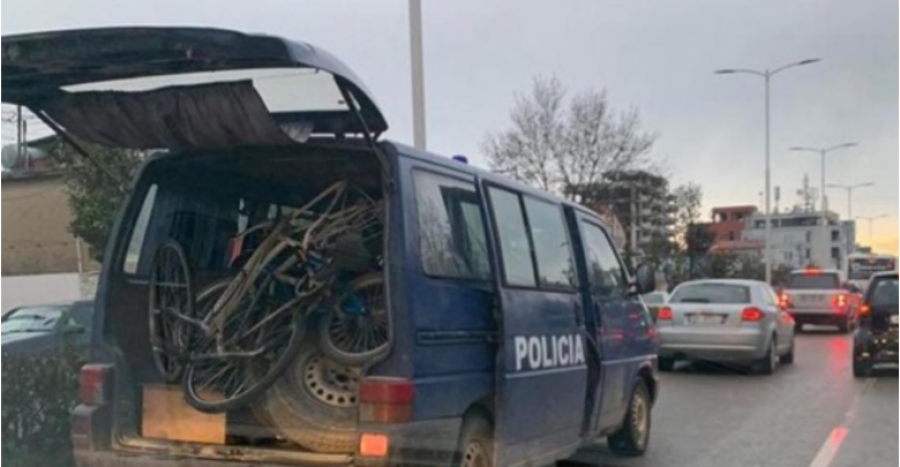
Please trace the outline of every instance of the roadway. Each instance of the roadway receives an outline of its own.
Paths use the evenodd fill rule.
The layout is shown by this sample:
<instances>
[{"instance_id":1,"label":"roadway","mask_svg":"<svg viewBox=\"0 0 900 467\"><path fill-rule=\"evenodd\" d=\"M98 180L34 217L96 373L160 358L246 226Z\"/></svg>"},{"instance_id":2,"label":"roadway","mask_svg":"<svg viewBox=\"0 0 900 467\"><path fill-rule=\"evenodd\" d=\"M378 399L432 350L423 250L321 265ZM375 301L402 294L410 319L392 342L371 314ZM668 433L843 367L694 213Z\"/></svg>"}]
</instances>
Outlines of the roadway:
<instances>
[{"instance_id":1,"label":"roadway","mask_svg":"<svg viewBox=\"0 0 900 467\"><path fill-rule=\"evenodd\" d=\"M898 459L898 370L883 370L874 378L859 380L852 378L851 359L852 338L826 331L816 331L797 336L796 364L783 367L773 376L750 376L741 371L710 364L682 364L675 372L661 375L662 391L654 416L650 452L641 459L618 459L602 448L581 455L565 467L574 467L581 463L604 467L817 467L896 466Z\"/></svg>"}]
</instances>

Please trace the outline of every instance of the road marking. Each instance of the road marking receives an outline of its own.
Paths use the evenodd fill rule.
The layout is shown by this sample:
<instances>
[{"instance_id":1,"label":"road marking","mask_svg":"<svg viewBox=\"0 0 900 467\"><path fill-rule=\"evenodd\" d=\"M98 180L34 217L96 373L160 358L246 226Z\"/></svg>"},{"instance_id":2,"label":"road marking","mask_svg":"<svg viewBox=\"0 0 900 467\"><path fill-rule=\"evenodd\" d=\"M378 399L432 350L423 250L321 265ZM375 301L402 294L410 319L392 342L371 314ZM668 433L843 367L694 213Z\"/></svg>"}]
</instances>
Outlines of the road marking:
<instances>
[{"instance_id":1,"label":"road marking","mask_svg":"<svg viewBox=\"0 0 900 467\"><path fill-rule=\"evenodd\" d=\"M849 431L846 427L839 427L832 431L831 435L829 437L810 466L811 467L830 467L834 460L841 446L846 439Z\"/></svg>"}]
</instances>

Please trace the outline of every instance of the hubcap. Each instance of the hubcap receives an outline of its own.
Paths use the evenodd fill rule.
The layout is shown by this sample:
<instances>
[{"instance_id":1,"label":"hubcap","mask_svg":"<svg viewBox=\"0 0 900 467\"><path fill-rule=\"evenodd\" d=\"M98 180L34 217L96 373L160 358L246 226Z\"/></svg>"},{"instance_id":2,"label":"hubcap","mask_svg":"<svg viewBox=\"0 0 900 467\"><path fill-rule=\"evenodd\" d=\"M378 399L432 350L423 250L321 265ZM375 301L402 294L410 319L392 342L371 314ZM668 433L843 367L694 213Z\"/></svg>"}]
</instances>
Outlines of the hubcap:
<instances>
[{"instance_id":1,"label":"hubcap","mask_svg":"<svg viewBox=\"0 0 900 467\"><path fill-rule=\"evenodd\" d=\"M340 365L318 354L314 354L308 359L303 368L303 379L306 390L318 400L327 405L343 408L351 408L357 406L357 393L360 376L360 369Z\"/></svg>"},{"instance_id":2,"label":"hubcap","mask_svg":"<svg viewBox=\"0 0 900 467\"><path fill-rule=\"evenodd\" d=\"M776 368L778 364L778 360L777 345L775 341L773 341L770 351L771 368L775 369Z\"/></svg>"},{"instance_id":3,"label":"hubcap","mask_svg":"<svg viewBox=\"0 0 900 467\"><path fill-rule=\"evenodd\" d=\"M483 447L477 442L470 442L467 447L463 457L462 467L490 467L490 461Z\"/></svg>"},{"instance_id":4,"label":"hubcap","mask_svg":"<svg viewBox=\"0 0 900 467\"><path fill-rule=\"evenodd\" d=\"M641 446L645 444L649 430L649 410L647 401L641 396L636 396L633 406L633 416L634 428L637 439Z\"/></svg>"}]
</instances>

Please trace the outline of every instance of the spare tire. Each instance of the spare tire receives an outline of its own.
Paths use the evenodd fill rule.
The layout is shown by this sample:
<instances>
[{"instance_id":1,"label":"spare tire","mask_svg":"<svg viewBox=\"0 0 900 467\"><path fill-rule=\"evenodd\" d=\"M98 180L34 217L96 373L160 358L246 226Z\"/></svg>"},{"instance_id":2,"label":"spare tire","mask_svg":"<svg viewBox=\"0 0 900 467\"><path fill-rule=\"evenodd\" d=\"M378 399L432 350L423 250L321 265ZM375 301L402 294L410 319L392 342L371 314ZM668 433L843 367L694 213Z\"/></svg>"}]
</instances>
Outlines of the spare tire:
<instances>
[{"instance_id":1,"label":"spare tire","mask_svg":"<svg viewBox=\"0 0 900 467\"><path fill-rule=\"evenodd\" d=\"M295 361L278 381L259 401L255 410L272 423L274 429L284 438L314 452L327 453L349 453L355 450L358 434L358 389L362 372L360 368L342 365L324 355L318 348L318 339L307 338Z\"/></svg>"}]
</instances>

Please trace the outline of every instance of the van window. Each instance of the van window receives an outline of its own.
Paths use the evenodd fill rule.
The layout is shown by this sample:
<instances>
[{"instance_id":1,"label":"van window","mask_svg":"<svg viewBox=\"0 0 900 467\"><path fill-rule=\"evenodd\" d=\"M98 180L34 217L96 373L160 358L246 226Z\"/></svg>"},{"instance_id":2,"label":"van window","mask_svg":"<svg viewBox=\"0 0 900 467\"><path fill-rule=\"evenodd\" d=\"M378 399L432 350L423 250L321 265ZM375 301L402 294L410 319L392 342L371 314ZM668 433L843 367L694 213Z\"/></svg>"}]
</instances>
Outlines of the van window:
<instances>
[{"instance_id":1,"label":"van window","mask_svg":"<svg viewBox=\"0 0 900 467\"><path fill-rule=\"evenodd\" d=\"M530 198L525 196L525 207L536 259L539 282L540 288L563 288L570 289L577 286L576 272L568 233L563 212L560 206Z\"/></svg>"},{"instance_id":2,"label":"van window","mask_svg":"<svg viewBox=\"0 0 900 467\"><path fill-rule=\"evenodd\" d=\"M141 256L149 223L155 203L158 186L154 183L148 189L136 221L125 257L123 268L124 272L128 274L134 274L138 271L138 266Z\"/></svg>"},{"instance_id":3,"label":"van window","mask_svg":"<svg viewBox=\"0 0 900 467\"><path fill-rule=\"evenodd\" d=\"M485 281L490 278L490 266L487 248L486 236L480 202L473 183L467 182L422 171L417 171L413 173L417 197L420 247L423 271L430 276Z\"/></svg>"},{"instance_id":4,"label":"van window","mask_svg":"<svg viewBox=\"0 0 900 467\"><path fill-rule=\"evenodd\" d=\"M536 287L536 281L532 253L519 195L500 189L490 188L490 194L494 218L501 250L504 277L507 284L512 286L531 287Z\"/></svg>"},{"instance_id":5,"label":"van window","mask_svg":"<svg viewBox=\"0 0 900 467\"><path fill-rule=\"evenodd\" d=\"M599 227L592 224L586 223L582 225L585 235L585 244L590 280L596 294L606 298L620 297L625 295L628 287L623 267L606 233Z\"/></svg>"}]
</instances>

